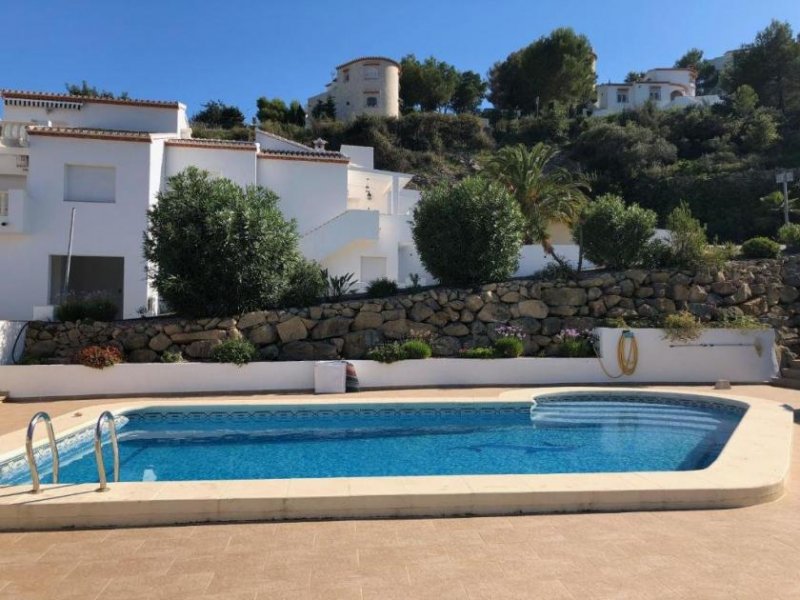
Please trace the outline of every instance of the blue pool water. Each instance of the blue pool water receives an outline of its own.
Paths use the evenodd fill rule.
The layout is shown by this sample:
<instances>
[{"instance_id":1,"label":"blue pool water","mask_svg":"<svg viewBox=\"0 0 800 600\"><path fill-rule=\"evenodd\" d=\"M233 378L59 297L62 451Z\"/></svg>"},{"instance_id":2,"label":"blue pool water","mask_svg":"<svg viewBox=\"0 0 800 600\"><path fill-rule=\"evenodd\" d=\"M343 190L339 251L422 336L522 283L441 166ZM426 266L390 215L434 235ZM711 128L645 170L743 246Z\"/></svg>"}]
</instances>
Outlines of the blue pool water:
<instances>
[{"instance_id":1,"label":"blue pool water","mask_svg":"<svg viewBox=\"0 0 800 600\"><path fill-rule=\"evenodd\" d=\"M195 406L145 409L128 412L118 420L122 481L157 481L417 475L566 473L693 470L705 468L715 460L745 412L741 407L685 397L630 393L591 393L543 396L532 409L530 402L465 404L435 403L372 405L236 406ZM90 429L59 442L62 482L96 482L98 478ZM0 464L0 484L18 484L31 481L26 463L19 458ZM38 456L44 483L51 478L47 451ZM106 439L104 457L111 474L111 452Z\"/></svg>"}]
</instances>

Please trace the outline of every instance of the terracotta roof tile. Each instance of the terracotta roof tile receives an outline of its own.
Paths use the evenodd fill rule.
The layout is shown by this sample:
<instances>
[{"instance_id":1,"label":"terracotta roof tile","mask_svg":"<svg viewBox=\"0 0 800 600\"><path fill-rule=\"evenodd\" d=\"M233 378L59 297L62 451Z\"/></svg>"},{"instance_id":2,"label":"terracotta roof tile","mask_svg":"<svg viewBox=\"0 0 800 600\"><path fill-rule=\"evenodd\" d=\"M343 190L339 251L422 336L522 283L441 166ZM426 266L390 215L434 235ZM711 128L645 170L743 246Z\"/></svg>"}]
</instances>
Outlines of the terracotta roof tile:
<instances>
[{"instance_id":1,"label":"terracotta roof tile","mask_svg":"<svg viewBox=\"0 0 800 600\"><path fill-rule=\"evenodd\" d=\"M166 140L165 144L170 146L191 147L215 149L244 150L249 151L253 151L257 148L255 142L247 141L198 138L174 138Z\"/></svg>"},{"instance_id":2,"label":"terracotta roof tile","mask_svg":"<svg viewBox=\"0 0 800 600\"><path fill-rule=\"evenodd\" d=\"M401 66L400 63L391 58L379 56L365 56L350 60L337 66L336 69L339 69L354 63L363 61L372 60L377 60L389 62L393 64L399 68Z\"/></svg>"},{"instance_id":3,"label":"terracotta roof tile","mask_svg":"<svg viewBox=\"0 0 800 600\"><path fill-rule=\"evenodd\" d=\"M61 93L26 91L4 89L0 91L0 97L11 99L23 99L53 101L108 104L135 106L141 106L163 108L178 108L182 105L176 101L168 101L137 99L107 98L73 95Z\"/></svg>"},{"instance_id":4,"label":"terracotta roof tile","mask_svg":"<svg viewBox=\"0 0 800 600\"><path fill-rule=\"evenodd\" d=\"M259 158L268 158L294 160L304 160L330 162L345 163L350 163L350 158L340 152L322 151L317 151L310 149L306 151L267 150L259 152Z\"/></svg>"},{"instance_id":5,"label":"terracotta roof tile","mask_svg":"<svg viewBox=\"0 0 800 600\"><path fill-rule=\"evenodd\" d=\"M150 133L145 132L82 128L57 127L39 126L28 126L27 131L29 134L56 137L69 137L121 141L148 142L152 141Z\"/></svg>"}]
</instances>

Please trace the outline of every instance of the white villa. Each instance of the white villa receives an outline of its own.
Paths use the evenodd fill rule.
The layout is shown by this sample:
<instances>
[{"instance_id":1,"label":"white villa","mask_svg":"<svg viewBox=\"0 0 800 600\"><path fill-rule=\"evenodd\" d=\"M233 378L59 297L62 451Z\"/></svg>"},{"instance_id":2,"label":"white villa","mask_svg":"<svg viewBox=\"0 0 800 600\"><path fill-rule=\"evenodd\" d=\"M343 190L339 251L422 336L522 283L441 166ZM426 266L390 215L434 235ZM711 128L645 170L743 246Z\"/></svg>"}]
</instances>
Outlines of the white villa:
<instances>
[{"instance_id":1,"label":"white villa","mask_svg":"<svg viewBox=\"0 0 800 600\"><path fill-rule=\"evenodd\" d=\"M718 95L696 96L696 74L694 70L686 68L657 68L647 71L643 80L629 83L610 83L597 85L597 101L590 114L599 117L639 108L652 101L658 109L683 108L695 105L713 105L722 101Z\"/></svg>"},{"instance_id":2,"label":"white villa","mask_svg":"<svg viewBox=\"0 0 800 600\"><path fill-rule=\"evenodd\" d=\"M98 98L20 91L2 91L4 114L0 124L0 278L4 282L0 318L29 320L57 302L63 289L72 210L76 208L69 292L105 291L117 300L123 318L135 317L140 309L155 315L158 310L158 295L148 279L141 249L147 211L169 177L192 165L244 185L256 184L276 191L285 217L296 219L304 253L336 274L353 273L361 283L383 276L403 282L417 265L407 215L419 199L419 192L405 189L413 175L374 169L372 148L343 146L340 152L326 151L321 140L313 148L258 130L255 142L192 139L185 106L178 102Z\"/></svg>"},{"instance_id":3,"label":"white villa","mask_svg":"<svg viewBox=\"0 0 800 600\"><path fill-rule=\"evenodd\" d=\"M307 112L310 116L314 108L319 102L325 103L328 97L332 98L336 107L336 119L346 121L361 115L369 115L387 117L398 117L400 113L399 84L400 64L392 59L384 57L364 57L349 61L336 67L336 75L323 92L308 99Z\"/></svg>"}]
</instances>

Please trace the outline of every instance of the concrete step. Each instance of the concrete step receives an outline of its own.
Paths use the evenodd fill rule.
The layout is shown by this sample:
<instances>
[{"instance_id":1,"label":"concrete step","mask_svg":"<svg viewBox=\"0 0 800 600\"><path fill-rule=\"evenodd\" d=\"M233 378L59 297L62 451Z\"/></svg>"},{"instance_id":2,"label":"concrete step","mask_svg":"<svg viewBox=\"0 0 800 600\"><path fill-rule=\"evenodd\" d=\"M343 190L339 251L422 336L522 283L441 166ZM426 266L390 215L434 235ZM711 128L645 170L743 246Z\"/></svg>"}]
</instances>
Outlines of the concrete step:
<instances>
[{"instance_id":1,"label":"concrete step","mask_svg":"<svg viewBox=\"0 0 800 600\"><path fill-rule=\"evenodd\" d=\"M779 387L795 389L800 389L800 379L789 378L783 377L778 378L773 378L770 383L774 386Z\"/></svg>"},{"instance_id":2,"label":"concrete step","mask_svg":"<svg viewBox=\"0 0 800 600\"><path fill-rule=\"evenodd\" d=\"M781 375L785 378L796 379L800 380L800 368L793 367L791 368L787 368L781 369Z\"/></svg>"},{"instance_id":3,"label":"concrete step","mask_svg":"<svg viewBox=\"0 0 800 600\"><path fill-rule=\"evenodd\" d=\"M791 368L795 368L800 369L800 359L794 359L790 361L789 366Z\"/></svg>"}]
</instances>

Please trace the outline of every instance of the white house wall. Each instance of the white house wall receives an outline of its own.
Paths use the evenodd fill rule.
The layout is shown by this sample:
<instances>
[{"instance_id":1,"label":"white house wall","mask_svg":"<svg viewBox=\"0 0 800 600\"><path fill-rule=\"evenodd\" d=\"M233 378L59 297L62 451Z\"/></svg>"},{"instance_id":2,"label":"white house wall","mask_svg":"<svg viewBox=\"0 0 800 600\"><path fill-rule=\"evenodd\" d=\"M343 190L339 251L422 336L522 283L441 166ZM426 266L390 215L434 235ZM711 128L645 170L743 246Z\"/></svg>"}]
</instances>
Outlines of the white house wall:
<instances>
[{"instance_id":1,"label":"white house wall","mask_svg":"<svg viewBox=\"0 0 800 600\"><path fill-rule=\"evenodd\" d=\"M193 166L207 171L217 177L226 177L242 187L254 185L256 181L256 155L254 150L250 149L246 150L232 149L194 147L175 145L166 145L166 156L165 183L167 178L175 175L189 167Z\"/></svg>"},{"instance_id":2,"label":"white house wall","mask_svg":"<svg viewBox=\"0 0 800 600\"><path fill-rule=\"evenodd\" d=\"M258 158L257 163L257 179L258 185L269 188L280 197L280 207L286 219L297 219L299 234L306 233L345 211L347 207L347 167L346 163L317 161Z\"/></svg>"},{"instance_id":3,"label":"white house wall","mask_svg":"<svg viewBox=\"0 0 800 600\"><path fill-rule=\"evenodd\" d=\"M142 254L142 235L146 225L146 213L153 183L149 177L151 147L148 143L91 140L31 136L31 159L27 187L28 193L27 230L25 234L0 236L0 270L13 285L5 285L3 291L3 318L28 319L32 317L32 305L49 305L50 277L50 255L66 255L71 209L77 208L73 252L74 256L111 256L124 258L124 317L136 317L136 309L146 302L147 292ZM65 166L72 164L116 167L116 194L115 203L64 202Z\"/></svg>"},{"instance_id":4,"label":"white house wall","mask_svg":"<svg viewBox=\"0 0 800 600\"><path fill-rule=\"evenodd\" d=\"M81 128L104 129L149 132L179 132L186 127L185 109L177 107L142 106L119 104L105 104L86 101L80 109L70 109L58 108L49 110L43 107L35 107L17 106L6 104L4 110L4 121L24 121L51 122L55 125Z\"/></svg>"}]
</instances>

